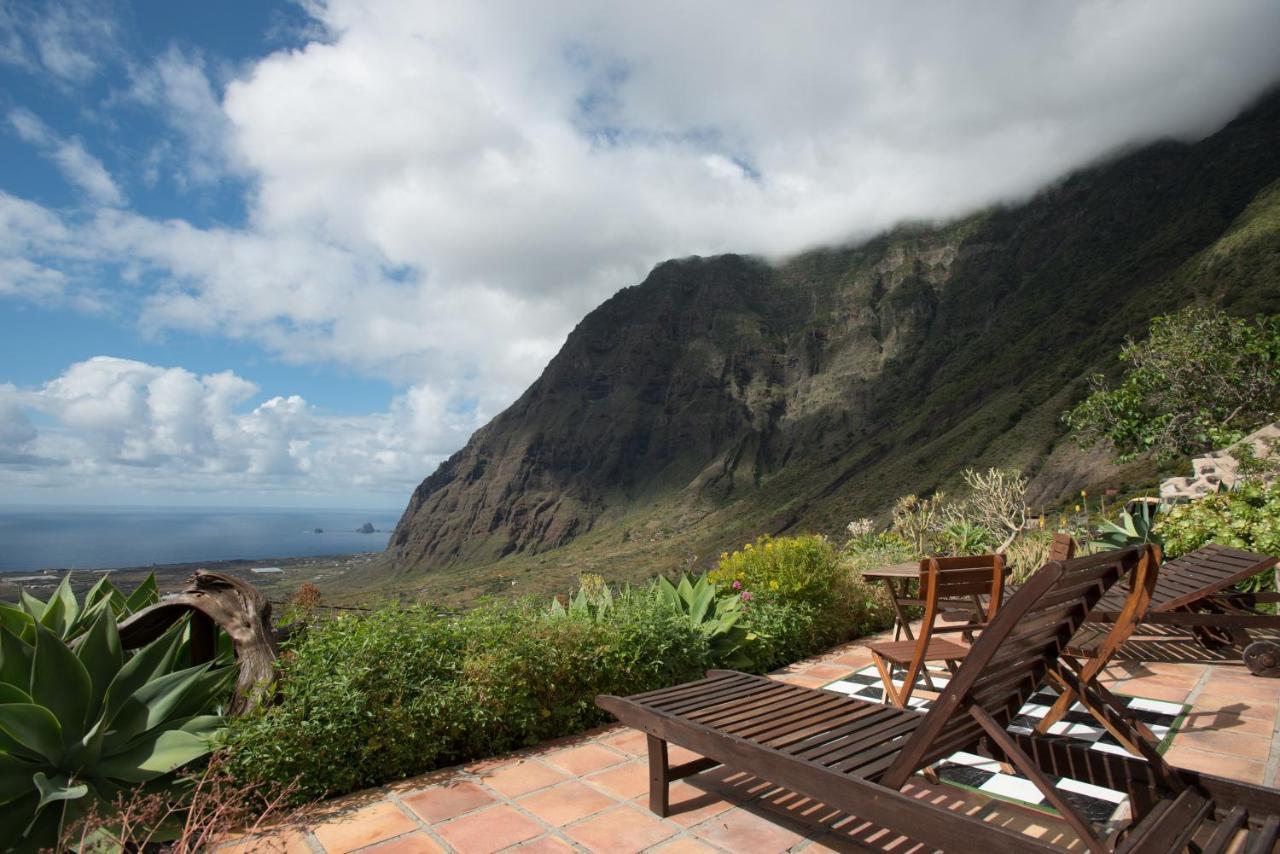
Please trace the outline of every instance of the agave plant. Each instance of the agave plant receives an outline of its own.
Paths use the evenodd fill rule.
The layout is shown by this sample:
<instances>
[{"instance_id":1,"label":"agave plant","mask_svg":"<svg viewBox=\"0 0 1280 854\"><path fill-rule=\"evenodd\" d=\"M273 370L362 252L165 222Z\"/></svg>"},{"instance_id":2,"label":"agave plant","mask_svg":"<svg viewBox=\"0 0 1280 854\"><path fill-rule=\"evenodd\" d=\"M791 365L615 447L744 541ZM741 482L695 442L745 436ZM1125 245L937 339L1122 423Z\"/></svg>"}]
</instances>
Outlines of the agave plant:
<instances>
[{"instance_id":1,"label":"agave plant","mask_svg":"<svg viewBox=\"0 0 1280 854\"><path fill-rule=\"evenodd\" d=\"M34 642L36 623L42 625L63 640L71 640L85 633L102 613L110 613L117 622L142 609L159 601L158 588L153 573L126 598L104 574L85 595L82 607L71 590L69 573L61 581L47 602L42 602L25 590L20 591L19 605L0 602L0 625L29 643Z\"/></svg>"},{"instance_id":2,"label":"agave plant","mask_svg":"<svg viewBox=\"0 0 1280 854\"><path fill-rule=\"evenodd\" d=\"M121 791L146 784L163 785L167 774L209 753L213 736L223 723L217 704L227 695L236 670L208 663L179 669L187 628L185 619L129 657L122 648L114 607L89 603L80 610L68 588L61 587L48 604L23 598L23 609L7 608L0 626L0 849L35 849L53 845L63 828L97 804L108 809ZM85 628L74 644L65 639L77 625ZM90 608L97 615L86 626L81 619ZM95 602L109 601L111 593L104 593Z\"/></svg>"},{"instance_id":3,"label":"agave plant","mask_svg":"<svg viewBox=\"0 0 1280 854\"><path fill-rule=\"evenodd\" d=\"M755 636L738 624L744 615L742 598L737 595L717 595L717 585L704 573L694 581L685 573L676 586L664 577L659 577L656 587L656 595L678 614L683 616L707 638L715 660L727 666L736 668L751 667L752 660L746 649Z\"/></svg>"},{"instance_id":4,"label":"agave plant","mask_svg":"<svg viewBox=\"0 0 1280 854\"><path fill-rule=\"evenodd\" d=\"M1163 546L1162 538L1153 530L1158 507L1143 501L1139 505L1139 513L1135 515L1127 509L1122 510L1118 524L1107 521L1102 522L1099 536L1094 545L1109 549L1122 548L1132 545L1143 545L1149 543Z\"/></svg>"}]
</instances>

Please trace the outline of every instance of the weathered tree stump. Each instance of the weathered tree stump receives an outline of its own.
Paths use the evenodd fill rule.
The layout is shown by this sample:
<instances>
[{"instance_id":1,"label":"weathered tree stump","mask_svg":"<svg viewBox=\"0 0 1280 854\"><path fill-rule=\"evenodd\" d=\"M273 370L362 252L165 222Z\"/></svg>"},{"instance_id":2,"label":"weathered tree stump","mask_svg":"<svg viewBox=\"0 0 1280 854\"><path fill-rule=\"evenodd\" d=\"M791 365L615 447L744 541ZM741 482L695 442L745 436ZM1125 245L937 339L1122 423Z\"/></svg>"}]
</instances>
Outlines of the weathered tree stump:
<instances>
[{"instance_id":1,"label":"weathered tree stump","mask_svg":"<svg viewBox=\"0 0 1280 854\"><path fill-rule=\"evenodd\" d=\"M197 570L182 591L136 613L119 625L122 646L127 649L143 646L161 635L188 611L192 614L190 647L193 664L212 660L215 654L215 627L219 627L230 636L240 669L228 714L238 715L253 709L270 697L275 677L274 663L279 653L271 627L271 606L263 594L247 582L221 574Z\"/></svg>"}]
</instances>

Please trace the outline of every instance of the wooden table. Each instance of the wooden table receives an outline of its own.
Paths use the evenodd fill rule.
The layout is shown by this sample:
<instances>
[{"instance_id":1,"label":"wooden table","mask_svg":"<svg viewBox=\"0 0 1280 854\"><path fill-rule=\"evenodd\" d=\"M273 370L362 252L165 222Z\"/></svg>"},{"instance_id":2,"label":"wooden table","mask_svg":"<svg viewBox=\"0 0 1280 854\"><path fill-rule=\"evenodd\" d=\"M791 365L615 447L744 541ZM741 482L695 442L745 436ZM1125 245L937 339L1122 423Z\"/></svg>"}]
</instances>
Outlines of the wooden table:
<instances>
[{"instance_id":1,"label":"wooden table","mask_svg":"<svg viewBox=\"0 0 1280 854\"><path fill-rule=\"evenodd\" d=\"M918 582L921 577L921 561L911 561L891 565L863 572L864 579L883 581L889 593L891 604L895 615L894 638L895 642L902 634L909 640L915 640L909 624L909 620L903 610L904 606L924 606L924 601L917 596L910 596L910 587L912 580ZM977 613L981 614L984 608L975 596L974 605ZM1012 565L1006 564L1004 568L1006 582L1012 570Z\"/></svg>"},{"instance_id":2,"label":"wooden table","mask_svg":"<svg viewBox=\"0 0 1280 854\"><path fill-rule=\"evenodd\" d=\"M920 561L912 561L887 566L863 572L863 578L870 580L882 580L886 587L895 616L894 638L896 642L903 633L909 641L915 639L910 628L908 619L903 610L903 606L922 605L922 599L908 597L911 582L920 580Z\"/></svg>"}]
</instances>

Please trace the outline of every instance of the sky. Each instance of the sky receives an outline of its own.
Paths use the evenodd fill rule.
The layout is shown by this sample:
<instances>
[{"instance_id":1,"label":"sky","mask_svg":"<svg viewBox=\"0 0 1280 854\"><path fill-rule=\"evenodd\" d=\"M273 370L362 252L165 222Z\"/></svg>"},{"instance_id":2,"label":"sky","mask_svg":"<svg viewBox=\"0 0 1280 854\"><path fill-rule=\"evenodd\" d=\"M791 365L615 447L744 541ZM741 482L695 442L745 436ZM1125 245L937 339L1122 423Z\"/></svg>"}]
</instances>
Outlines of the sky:
<instances>
[{"instance_id":1,"label":"sky","mask_svg":"<svg viewBox=\"0 0 1280 854\"><path fill-rule=\"evenodd\" d=\"M776 259L817 246L853 243L904 220L949 219L994 203L1018 201L1072 170L1158 137L1194 140L1213 132L1280 78L1280 5L1270 0L1087 0L1078 3L656 2L425 3L420 0L221 0L215 3L0 0L0 504L138 504L402 508L415 485L534 380L583 314L666 258L742 251Z\"/></svg>"}]
</instances>

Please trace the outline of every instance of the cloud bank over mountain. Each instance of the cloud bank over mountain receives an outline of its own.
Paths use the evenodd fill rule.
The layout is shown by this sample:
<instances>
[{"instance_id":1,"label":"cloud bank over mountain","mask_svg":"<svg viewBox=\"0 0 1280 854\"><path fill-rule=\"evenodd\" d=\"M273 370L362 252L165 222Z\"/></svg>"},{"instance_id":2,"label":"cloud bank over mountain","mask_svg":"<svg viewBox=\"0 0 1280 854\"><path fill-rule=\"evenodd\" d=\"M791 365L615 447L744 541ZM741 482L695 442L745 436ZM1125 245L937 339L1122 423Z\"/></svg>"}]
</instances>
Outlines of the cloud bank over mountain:
<instances>
[{"instance_id":1,"label":"cloud bank over mountain","mask_svg":"<svg viewBox=\"0 0 1280 854\"><path fill-rule=\"evenodd\" d=\"M0 184L0 299L111 314L152 335L195 333L259 347L283 362L350 368L403 388L389 411L328 422L289 397L253 404L252 392L217 392L219 380L184 372L182 401L204 414L209 430L171 424L149 404L122 408L110 427L79 421L58 401L69 383L92 401L146 387L158 402L174 392L158 379L182 368L121 367L110 360L75 364L40 388L10 389L6 410L28 420L13 436L36 435L11 454L65 464L1 469L32 484L77 461L143 484L168 472L234 489L238 477L340 491L403 466L396 483L412 483L532 380L584 312L664 258L735 251L782 256L815 246L856 240L905 219L943 218L1026 195L1070 170L1122 148L1166 135L1191 140L1211 132L1280 77L1280 5L1168 1L879 6L835 2L678 4L514 3L434 4L333 0L306 4L310 19L293 46L246 62L227 63L197 46L164 45L147 56L126 44L111 13L82 3L14 7L0 12L0 65L65 89L104 81L113 94L83 126L57 126L36 101L10 104L5 128L57 166L79 201L71 206L47 205ZM242 211L231 219L158 215L136 200L139 189L163 184L197 208L204 194L234 192ZM145 110L162 130L146 140L112 136L112 115ZM393 444L394 466L375 462ZM318 446L343 449L321 462Z\"/></svg>"}]
</instances>

